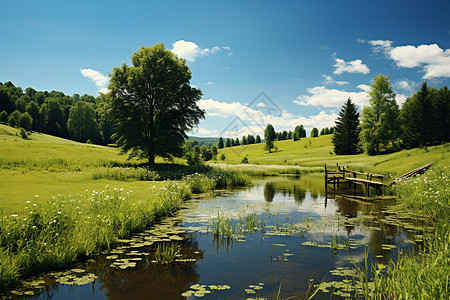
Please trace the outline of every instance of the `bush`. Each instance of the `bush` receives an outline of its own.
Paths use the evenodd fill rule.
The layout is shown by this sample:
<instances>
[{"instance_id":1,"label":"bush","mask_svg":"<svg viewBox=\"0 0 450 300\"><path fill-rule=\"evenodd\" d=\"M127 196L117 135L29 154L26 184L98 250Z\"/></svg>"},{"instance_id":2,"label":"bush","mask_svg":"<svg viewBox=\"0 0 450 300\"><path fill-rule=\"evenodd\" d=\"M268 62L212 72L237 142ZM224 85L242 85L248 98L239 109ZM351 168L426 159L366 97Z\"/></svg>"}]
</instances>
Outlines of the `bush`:
<instances>
[{"instance_id":1,"label":"bush","mask_svg":"<svg viewBox=\"0 0 450 300\"><path fill-rule=\"evenodd\" d=\"M0 114L0 123L7 124L8 122L8 115L6 111L2 111Z\"/></svg>"},{"instance_id":2,"label":"bush","mask_svg":"<svg viewBox=\"0 0 450 300\"><path fill-rule=\"evenodd\" d=\"M221 154L220 159L221 161L222 159L222 161L226 159L225 155L223 154Z\"/></svg>"},{"instance_id":3,"label":"bush","mask_svg":"<svg viewBox=\"0 0 450 300\"><path fill-rule=\"evenodd\" d=\"M28 112L24 112L26 113L21 114L19 118L18 119L18 126L26 130L26 131L30 131L32 127L33 121L33 119Z\"/></svg>"},{"instance_id":4,"label":"bush","mask_svg":"<svg viewBox=\"0 0 450 300\"><path fill-rule=\"evenodd\" d=\"M20 135L22 138L23 139L28 139L28 135L25 129L24 128L20 128Z\"/></svg>"},{"instance_id":5,"label":"bush","mask_svg":"<svg viewBox=\"0 0 450 300\"><path fill-rule=\"evenodd\" d=\"M248 164L249 162L248 163L248 158L246 157L244 157L241 162L243 164Z\"/></svg>"}]
</instances>

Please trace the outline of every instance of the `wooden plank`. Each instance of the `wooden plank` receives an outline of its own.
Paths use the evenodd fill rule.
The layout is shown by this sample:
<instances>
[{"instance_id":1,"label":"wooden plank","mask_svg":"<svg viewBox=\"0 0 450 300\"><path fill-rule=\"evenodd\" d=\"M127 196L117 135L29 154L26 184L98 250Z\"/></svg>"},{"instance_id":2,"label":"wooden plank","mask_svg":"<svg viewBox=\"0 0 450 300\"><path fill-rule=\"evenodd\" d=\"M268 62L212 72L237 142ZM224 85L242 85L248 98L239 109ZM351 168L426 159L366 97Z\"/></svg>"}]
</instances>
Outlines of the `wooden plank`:
<instances>
[{"instance_id":1,"label":"wooden plank","mask_svg":"<svg viewBox=\"0 0 450 300\"><path fill-rule=\"evenodd\" d=\"M434 163L430 163L426 164L413 170L408 172L401 176L395 179L402 179L410 177L417 173L422 171L426 169L432 165Z\"/></svg>"},{"instance_id":2,"label":"wooden plank","mask_svg":"<svg viewBox=\"0 0 450 300\"><path fill-rule=\"evenodd\" d=\"M382 186L385 185L381 182L373 181L364 179L356 178L346 177L345 179L354 183L366 184L376 186Z\"/></svg>"}]
</instances>

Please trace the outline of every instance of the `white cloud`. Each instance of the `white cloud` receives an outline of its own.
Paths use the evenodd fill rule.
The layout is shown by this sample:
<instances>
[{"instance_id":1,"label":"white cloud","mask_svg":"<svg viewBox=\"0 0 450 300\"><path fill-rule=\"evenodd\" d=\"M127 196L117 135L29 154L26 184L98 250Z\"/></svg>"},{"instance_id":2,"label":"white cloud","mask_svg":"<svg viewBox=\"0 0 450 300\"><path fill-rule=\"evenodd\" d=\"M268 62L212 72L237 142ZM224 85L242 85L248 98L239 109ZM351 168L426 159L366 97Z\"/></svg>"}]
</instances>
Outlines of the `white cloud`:
<instances>
[{"instance_id":1,"label":"white cloud","mask_svg":"<svg viewBox=\"0 0 450 300\"><path fill-rule=\"evenodd\" d=\"M197 134L203 136L210 136L215 135L219 132L215 129L211 130L204 128L197 128L197 129L192 131L193 134Z\"/></svg>"},{"instance_id":2,"label":"white cloud","mask_svg":"<svg viewBox=\"0 0 450 300\"><path fill-rule=\"evenodd\" d=\"M103 87L108 84L109 80L110 79L106 76L97 71L90 69L80 69L82 75L90 79L95 83L97 87Z\"/></svg>"},{"instance_id":3,"label":"white cloud","mask_svg":"<svg viewBox=\"0 0 450 300\"><path fill-rule=\"evenodd\" d=\"M206 86L215 84L215 82L211 81L207 81L209 82L205 82L204 85L206 85Z\"/></svg>"},{"instance_id":4,"label":"white cloud","mask_svg":"<svg viewBox=\"0 0 450 300\"><path fill-rule=\"evenodd\" d=\"M365 92L369 93L371 88L371 86L363 84L361 84L356 87L364 91Z\"/></svg>"},{"instance_id":5,"label":"white cloud","mask_svg":"<svg viewBox=\"0 0 450 300\"><path fill-rule=\"evenodd\" d=\"M429 45L420 45L416 47L411 45L395 47L389 53L390 58L395 61L398 67L410 68L419 67L423 67L424 74L423 79L430 79L438 77L450 77L450 49L443 50L436 44Z\"/></svg>"},{"instance_id":6,"label":"white cloud","mask_svg":"<svg viewBox=\"0 0 450 300\"><path fill-rule=\"evenodd\" d=\"M334 80L331 76L323 74L322 73L322 77L324 77L325 78L324 83L325 84L332 84L343 85L350 84L346 81L338 81Z\"/></svg>"},{"instance_id":7,"label":"white cloud","mask_svg":"<svg viewBox=\"0 0 450 300\"><path fill-rule=\"evenodd\" d=\"M388 40L371 40L367 42L372 46L372 51L376 53L385 52L391 50L393 42Z\"/></svg>"},{"instance_id":8,"label":"white cloud","mask_svg":"<svg viewBox=\"0 0 450 300\"><path fill-rule=\"evenodd\" d=\"M349 62L345 62L344 60L339 58L335 58L336 63L332 66L336 67L336 70L332 73L339 75L343 73L343 72L356 73L368 74L370 71L368 67L364 64L363 65L362 60L358 59Z\"/></svg>"},{"instance_id":9,"label":"white cloud","mask_svg":"<svg viewBox=\"0 0 450 300\"><path fill-rule=\"evenodd\" d=\"M359 43L360 43L364 44L366 41L367 40L358 38L355 40Z\"/></svg>"},{"instance_id":10,"label":"white cloud","mask_svg":"<svg viewBox=\"0 0 450 300\"><path fill-rule=\"evenodd\" d=\"M104 94L108 93L109 92L108 88L103 88L98 91L98 92Z\"/></svg>"},{"instance_id":11,"label":"white cloud","mask_svg":"<svg viewBox=\"0 0 450 300\"><path fill-rule=\"evenodd\" d=\"M288 130L293 130L298 125L302 124L308 132L314 127L321 128L334 126L335 121L337 117L336 113L328 114L323 111L314 116L305 117L298 115L294 115L284 110L279 116L273 116L250 108L238 102L227 103L218 101L211 99L201 100L197 102L200 107L206 110L207 117L216 117L229 118L232 120L223 130L220 135L227 137L240 137L249 134L258 134L262 135L266 125L269 123L273 125L277 131ZM345 102L346 98L339 103L339 107Z\"/></svg>"},{"instance_id":12,"label":"white cloud","mask_svg":"<svg viewBox=\"0 0 450 300\"><path fill-rule=\"evenodd\" d=\"M419 67L425 73L422 78L425 79L431 79L441 77L450 77L450 49L442 49L436 44L432 44L426 45L424 44L416 46L410 45L394 47L392 46L393 42L386 40L375 40L368 43L373 46L372 51L375 53L383 52L390 59L394 60L397 66L401 68L414 68Z\"/></svg>"},{"instance_id":13,"label":"white cloud","mask_svg":"<svg viewBox=\"0 0 450 300\"><path fill-rule=\"evenodd\" d=\"M223 49L224 50L231 51L230 47L226 46L221 47L215 46L210 49L208 48L201 49L198 45L193 42L183 40L179 40L172 44L173 48L171 51L178 56L187 60L187 61L194 62L197 57L211 55L209 54L214 54Z\"/></svg>"},{"instance_id":14,"label":"white cloud","mask_svg":"<svg viewBox=\"0 0 450 300\"><path fill-rule=\"evenodd\" d=\"M358 92L350 92L334 89L328 89L323 86L319 86L307 89L308 95L301 95L295 100L293 102L299 105L310 106L335 107L341 107L348 98L351 98L353 102L361 107L368 104L369 96L365 85L361 85L357 86L364 91Z\"/></svg>"}]
</instances>

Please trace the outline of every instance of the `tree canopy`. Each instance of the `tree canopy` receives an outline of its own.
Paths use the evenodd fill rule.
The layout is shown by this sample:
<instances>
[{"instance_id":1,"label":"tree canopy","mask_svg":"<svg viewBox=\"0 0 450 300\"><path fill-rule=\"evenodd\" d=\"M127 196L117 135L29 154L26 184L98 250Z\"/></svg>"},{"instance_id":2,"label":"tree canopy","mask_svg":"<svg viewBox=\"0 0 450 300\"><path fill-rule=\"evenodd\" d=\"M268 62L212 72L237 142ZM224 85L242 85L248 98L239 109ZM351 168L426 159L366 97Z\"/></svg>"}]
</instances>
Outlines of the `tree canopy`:
<instances>
[{"instance_id":1,"label":"tree canopy","mask_svg":"<svg viewBox=\"0 0 450 300\"><path fill-rule=\"evenodd\" d=\"M385 77L382 73L374 78L374 82L371 86L369 105L364 107L363 112L362 110L361 132L363 144L365 150L370 155L374 155L378 154L383 150L388 150L399 137L400 135L399 108L395 100L396 95L392 90L391 84L389 80L389 75Z\"/></svg>"},{"instance_id":2,"label":"tree canopy","mask_svg":"<svg viewBox=\"0 0 450 300\"><path fill-rule=\"evenodd\" d=\"M156 154L162 157L181 156L184 139L187 138L186 132L198 125L200 119L204 117L204 111L198 107L197 102L203 93L199 90L190 86L191 73L184 59L180 59L170 51L164 48L163 44L157 44L152 47L142 47L132 55L132 66L128 66L124 63L121 67L114 67L108 88L110 92L106 98L109 103L109 114L117 126L117 131L115 135L117 145L121 148L123 153L128 152L131 157L147 158L150 165L154 163Z\"/></svg>"},{"instance_id":3,"label":"tree canopy","mask_svg":"<svg viewBox=\"0 0 450 300\"><path fill-rule=\"evenodd\" d=\"M274 141L276 137L276 134L274 128L271 124L268 124L265 129L264 133L265 145L265 149L269 151L269 154L271 151L274 147Z\"/></svg>"},{"instance_id":4,"label":"tree canopy","mask_svg":"<svg viewBox=\"0 0 450 300\"><path fill-rule=\"evenodd\" d=\"M335 130L334 134L332 138L332 142L334 146L334 150L335 154L340 155L356 154L359 149L359 135L360 131L359 126L359 114L354 103L353 104L350 97L343 106L336 121Z\"/></svg>"}]
</instances>

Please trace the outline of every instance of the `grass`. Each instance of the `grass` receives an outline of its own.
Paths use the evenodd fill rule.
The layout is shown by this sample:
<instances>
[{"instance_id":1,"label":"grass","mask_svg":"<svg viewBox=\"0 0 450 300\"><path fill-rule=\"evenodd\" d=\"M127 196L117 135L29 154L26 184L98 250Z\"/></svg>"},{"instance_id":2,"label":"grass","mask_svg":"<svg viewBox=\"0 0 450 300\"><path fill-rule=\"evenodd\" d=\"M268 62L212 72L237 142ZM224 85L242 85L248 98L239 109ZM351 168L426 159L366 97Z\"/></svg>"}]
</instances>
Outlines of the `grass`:
<instances>
[{"instance_id":1,"label":"grass","mask_svg":"<svg viewBox=\"0 0 450 300\"><path fill-rule=\"evenodd\" d=\"M450 299L450 280L448 276L450 272L450 226L448 222L450 215L450 167L434 166L424 175L406 181L394 187L394 191L399 197L401 203L413 210L422 211L435 219L436 230L432 236L426 236L422 251L415 253L400 253L396 263L391 261L387 267L383 265L373 265L369 268L366 255L365 264L357 266L358 284L363 297L367 299Z\"/></svg>"},{"instance_id":2,"label":"grass","mask_svg":"<svg viewBox=\"0 0 450 300\"><path fill-rule=\"evenodd\" d=\"M168 164L160 159L158 164L149 168L144 168L141 161L127 161L125 156L120 156L118 149L78 143L38 133L32 133L29 140L24 140L17 136L18 130L0 124L0 291L16 286L20 279L49 269L67 268L76 260L87 258L109 248L118 238L129 237L131 233L141 231L164 216L174 214L184 199L191 197L193 193L207 193L219 187L249 184L249 177L236 172L219 170L206 166L193 167L177 164Z\"/></svg>"},{"instance_id":3,"label":"grass","mask_svg":"<svg viewBox=\"0 0 450 300\"><path fill-rule=\"evenodd\" d=\"M335 168L337 163L340 165L350 166L352 170L361 171L369 171L374 173L385 174L401 175L417 167L429 162L434 162L437 164L448 164L450 159L450 144L419 149L404 150L394 153L375 156L370 156L366 154L350 155L334 155L331 140L331 135L325 135L314 138L303 138L298 141L288 140L275 142L275 146L278 147L278 152L269 153L263 149L265 144L256 144L219 149L218 157L224 154L226 158L224 161L218 160L217 164L222 164L239 165L244 157L248 158L249 164L260 165L276 165L277 167L271 166L272 170L278 169L282 172L291 166L298 166L301 173L311 170L323 170L324 163L329 166ZM265 168L265 167L246 166L242 165L243 170L250 168L254 169Z\"/></svg>"},{"instance_id":4,"label":"grass","mask_svg":"<svg viewBox=\"0 0 450 300\"><path fill-rule=\"evenodd\" d=\"M177 257L180 253L181 249L181 246L175 243L159 243L155 252L155 259L156 263L163 264L169 264L174 262Z\"/></svg>"}]
</instances>

